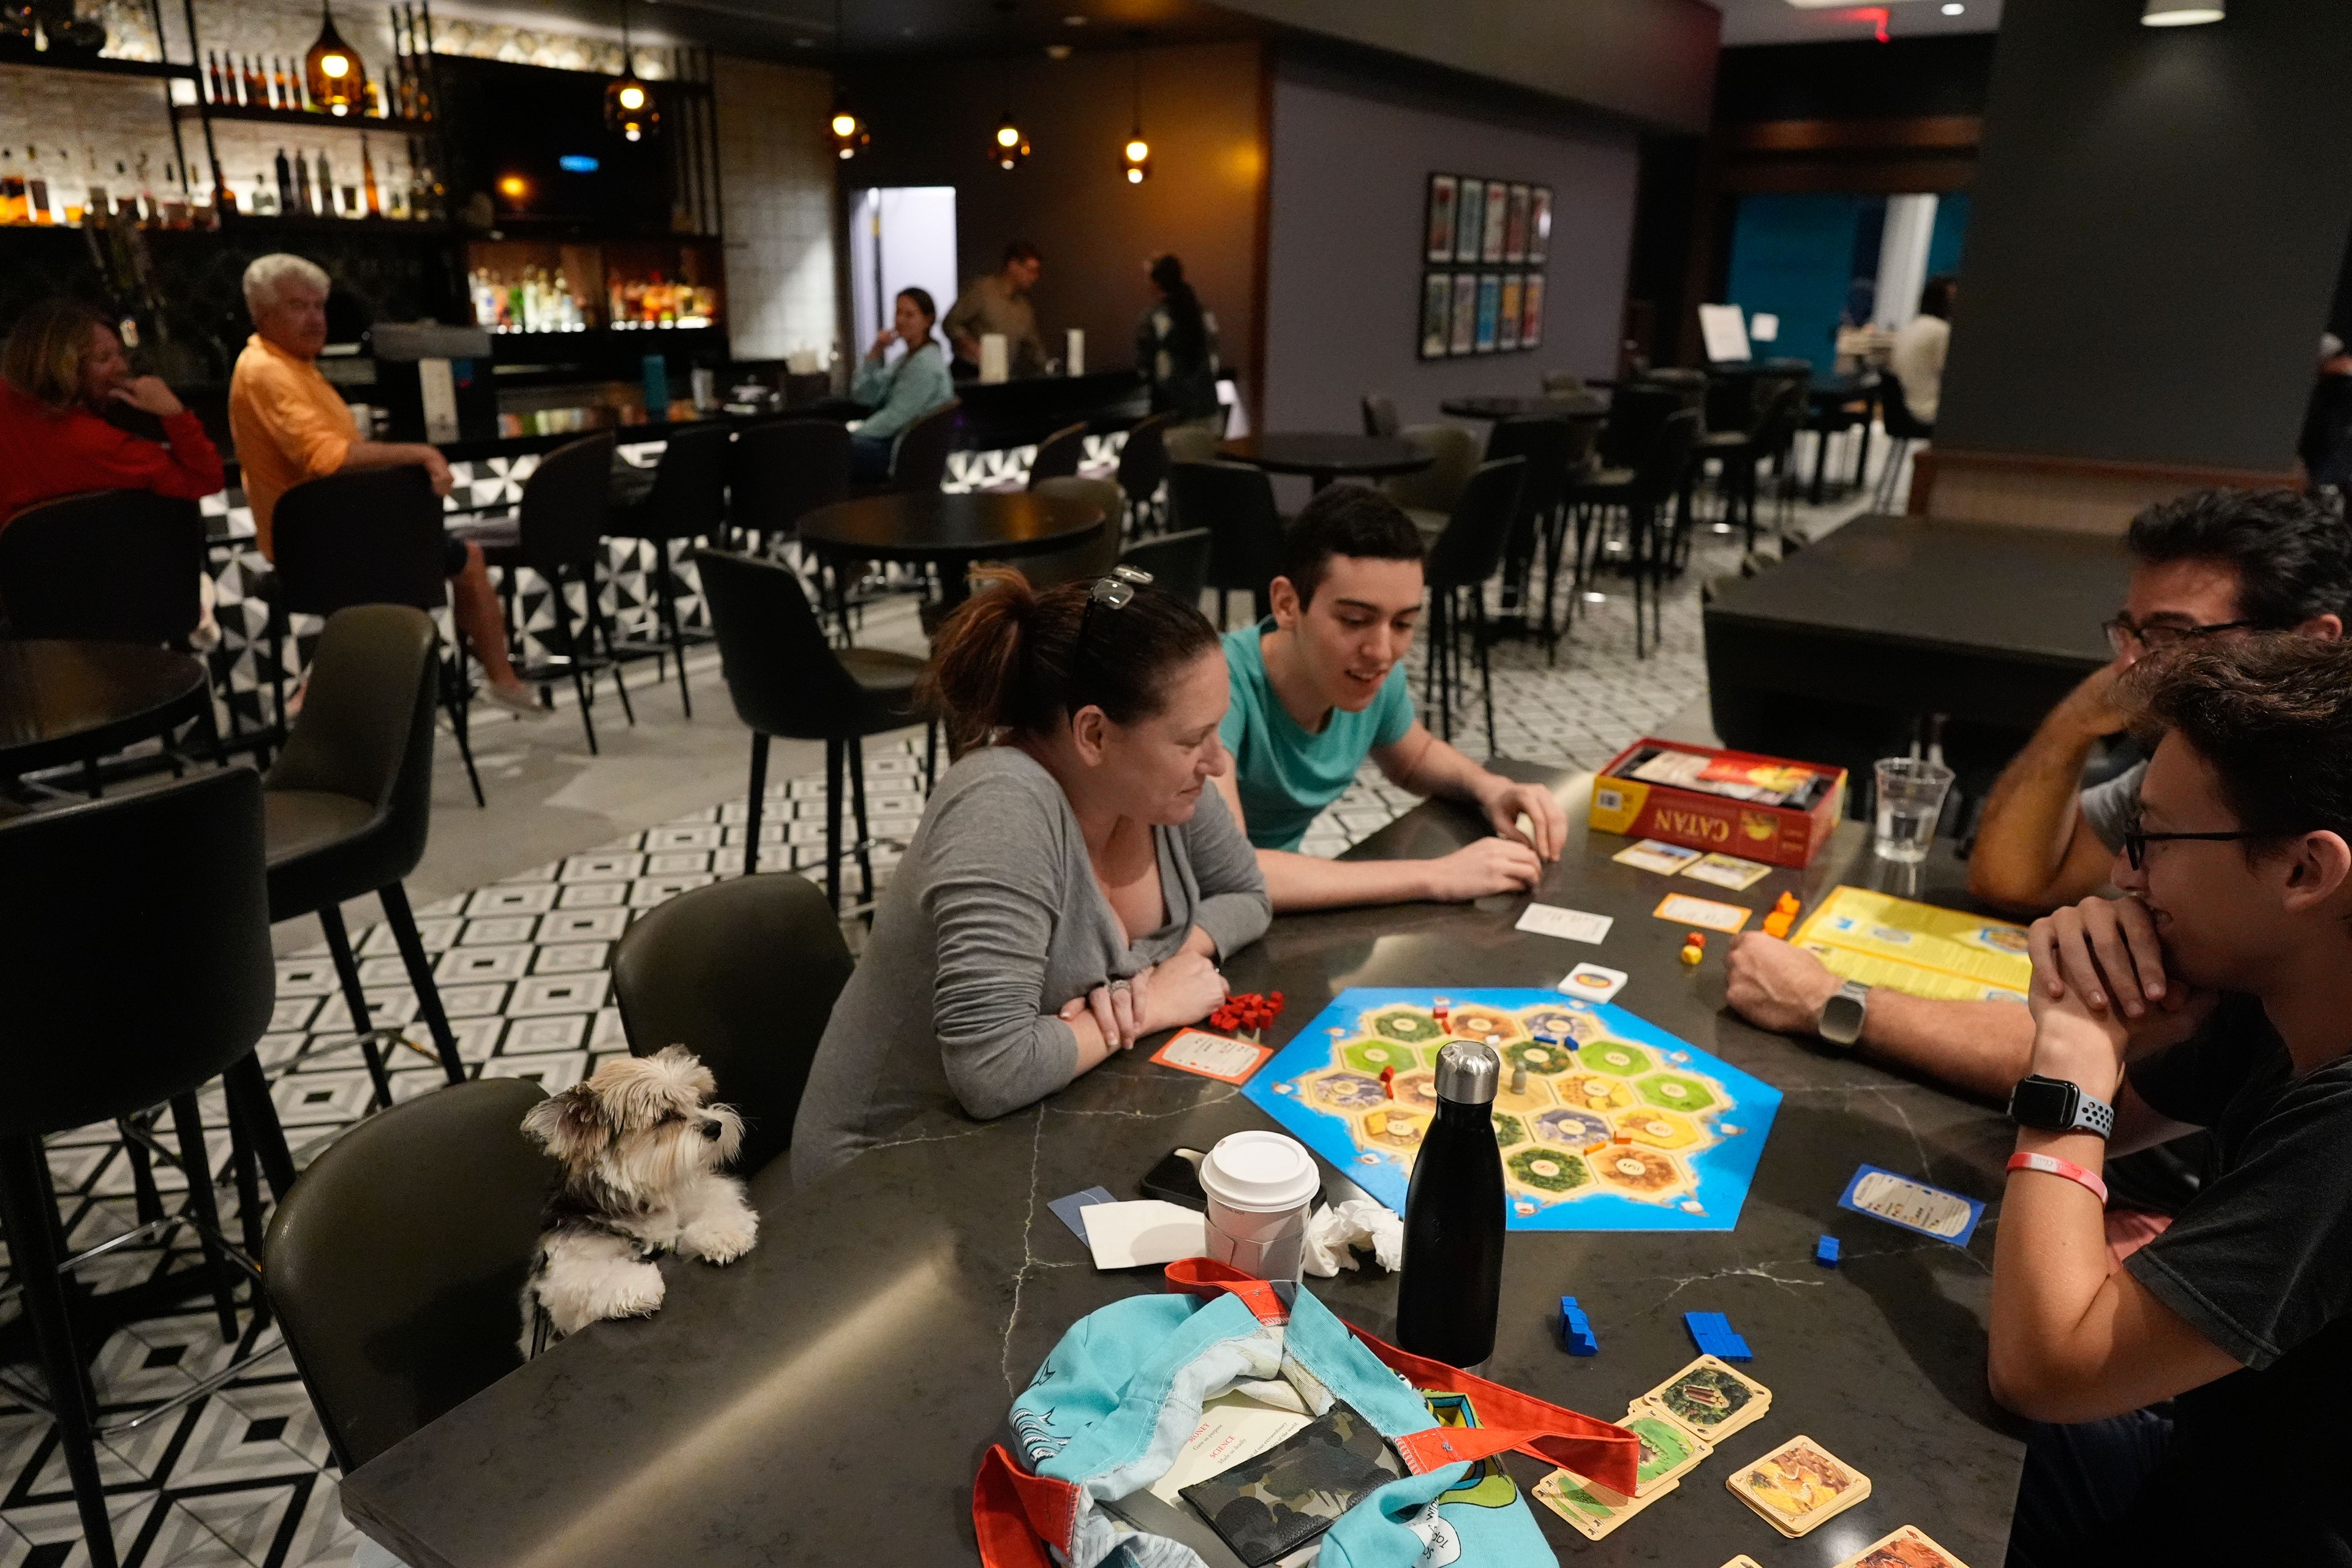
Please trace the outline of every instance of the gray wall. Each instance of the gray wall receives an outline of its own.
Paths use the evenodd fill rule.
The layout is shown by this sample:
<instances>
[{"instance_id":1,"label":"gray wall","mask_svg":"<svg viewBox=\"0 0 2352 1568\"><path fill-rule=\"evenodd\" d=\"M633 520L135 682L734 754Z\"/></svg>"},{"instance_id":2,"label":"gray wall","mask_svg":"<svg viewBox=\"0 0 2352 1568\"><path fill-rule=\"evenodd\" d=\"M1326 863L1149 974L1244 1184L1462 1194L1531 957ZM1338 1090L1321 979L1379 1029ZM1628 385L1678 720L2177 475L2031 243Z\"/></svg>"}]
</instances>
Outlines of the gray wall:
<instances>
[{"instance_id":1,"label":"gray wall","mask_svg":"<svg viewBox=\"0 0 2352 1568\"><path fill-rule=\"evenodd\" d=\"M1635 135L1555 111L1537 115L1398 86L1285 52L1277 65L1274 91L1264 429L1357 429L1359 399L1367 390L1391 395L1407 423L1436 419L1442 398L1470 394L1536 394L1548 370L1606 376L1613 363L1633 214L1638 159ZM1539 350L1425 362L1417 359L1426 182L1433 172L1549 184L1555 193L1552 239L1548 266L1545 341Z\"/></svg>"},{"instance_id":2,"label":"gray wall","mask_svg":"<svg viewBox=\"0 0 2352 1568\"><path fill-rule=\"evenodd\" d=\"M2035 0L2004 8L1938 434L1940 444L1963 448L2274 471L2288 468L2352 209L2352 96L2344 77L2352 57L2352 6L2336 0L2230 0L2224 23L2177 29L2144 28L2130 0Z\"/></svg>"},{"instance_id":3,"label":"gray wall","mask_svg":"<svg viewBox=\"0 0 2352 1568\"><path fill-rule=\"evenodd\" d=\"M1590 105L1660 130L1696 132L1707 130L1721 18L1715 7L1699 0L1219 0L1227 7L1299 29Z\"/></svg>"}]
</instances>

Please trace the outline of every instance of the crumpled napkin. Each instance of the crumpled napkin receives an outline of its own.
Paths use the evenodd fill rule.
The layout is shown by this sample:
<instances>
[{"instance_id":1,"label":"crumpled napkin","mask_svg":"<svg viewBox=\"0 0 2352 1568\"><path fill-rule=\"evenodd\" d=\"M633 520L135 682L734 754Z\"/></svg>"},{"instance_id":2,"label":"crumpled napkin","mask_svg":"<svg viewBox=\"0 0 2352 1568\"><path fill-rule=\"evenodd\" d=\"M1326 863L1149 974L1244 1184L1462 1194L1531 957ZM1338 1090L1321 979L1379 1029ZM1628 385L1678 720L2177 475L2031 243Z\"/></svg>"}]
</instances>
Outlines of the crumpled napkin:
<instances>
[{"instance_id":1,"label":"crumpled napkin","mask_svg":"<svg viewBox=\"0 0 2352 1568\"><path fill-rule=\"evenodd\" d=\"M1321 1208L1308 1220L1304 1241L1304 1266L1306 1273L1327 1278L1359 1266L1352 1247L1369 1247L1383 1268L1393 1271L1402 1267L1402 1223L1397 1215L1375 1200L1364 1196Z\"/></svg>"}]
</instances>

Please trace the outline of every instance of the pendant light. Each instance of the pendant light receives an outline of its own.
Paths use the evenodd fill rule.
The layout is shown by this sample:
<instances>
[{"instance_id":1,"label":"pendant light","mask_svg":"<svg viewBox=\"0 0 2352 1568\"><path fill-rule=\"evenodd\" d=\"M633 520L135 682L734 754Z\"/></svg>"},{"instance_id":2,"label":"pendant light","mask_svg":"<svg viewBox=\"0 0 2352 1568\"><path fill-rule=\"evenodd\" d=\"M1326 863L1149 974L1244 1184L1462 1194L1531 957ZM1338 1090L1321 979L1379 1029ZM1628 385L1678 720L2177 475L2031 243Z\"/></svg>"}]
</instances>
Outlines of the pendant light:
<instances>
[{"instance_id":1,"label":"pendant light","mask_svg":"<svg viewBox=\"0 0 2352 1568\"><path fill-rule=\"evenodd\" d=\"M2149 26L2177 26L2217 23L2225 19L2225 0L2146 0L2142 19L2143 25Z\"/></svg>"},{"instance_id":2,"label":"pendant light","mask_svg":"<svg viewBox=\"0 0 2352 1568\"><path fill-rule=\"evenodd\" d=\"M322 30L305 58L306 84L312 101L334 117L344 117L360 110L365 78L361 59L338 33L330 5L322 3Z\"/></svg>"},{"instance_id":3,"label":"pendant light","mask_svg":"<svg viewBox=\"0 0 2352 1568\"><path fill-rule=\"evenodd\" d=\"M635 74L633 47L629 31L627 0L621 0L621 24L624 58L621 74L606 86L604 97L604 117L607 127L630 142L640 142L656 134L661 121L654 89Z\"/></svg>"},{"instance_id":4,"label":"pendant light","mask_svg":"<svg viewBox=\"0 0 2352 1568\"><path fill-rule=\"evenodd\" d=\"M1134 42L1133 65L1133 116L1131 132L1122 149L1122 167L1124 179L1131 185L1140 184L1149 179L1151 170L1151 148L1144 137L1141 126L1141 69L1145 33L1139 28L1131 36Z\"/></svg>"},{"instance_id":5,"label":"pendant light","mask_svg":"<svg viewBox=\"0 0 2352 1568\"><path fill-rule=\"evenodd\" d=\"M1019 126L1012 110L1009 107L1003 113L992 134L989 154L1000 168L1008 172L1016 168L1030 156L1032 150L1029 141ZM1004 17L1008 58L1011 55L1014 30L1013 21L1015 0L997 0L996 9Z\"/></svg>"},{"instance_id":6,"label":"pendant light","mask_svg":"<svg viewBox=\"0 0 2352 1568\"><path fill-rule=\"evenodd\" d=\"M827 128L830 141L838 159L845 161L852 158L871 142L870 132L850 105L847 93L841 80L841 66L845 44L841 0L835 1L834 100Z\"/></svg>"}]
</instances>

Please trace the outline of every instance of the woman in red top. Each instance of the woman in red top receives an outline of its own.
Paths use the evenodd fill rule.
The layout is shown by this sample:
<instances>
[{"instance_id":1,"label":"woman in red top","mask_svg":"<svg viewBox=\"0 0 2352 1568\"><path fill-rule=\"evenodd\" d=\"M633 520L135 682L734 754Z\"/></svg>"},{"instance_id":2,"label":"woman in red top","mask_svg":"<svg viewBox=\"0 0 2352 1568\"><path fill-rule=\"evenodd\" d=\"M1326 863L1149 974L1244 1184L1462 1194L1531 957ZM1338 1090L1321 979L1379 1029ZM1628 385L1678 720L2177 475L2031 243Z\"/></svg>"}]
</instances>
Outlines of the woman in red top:
<instances>
[{"instance_id":1,"label":"woman in red top","mask_svg":"<svg viewBox=\"0 0 2352 1568\"><path fill-rule=\"evenodd\" d=\"M19 321L0 350L0 528L25 508L42 500L89 491L131 488L193 500L220 490L225 484L222 459L197 421L159 377L132 375L118 335L98 314L71 300L53 300L35 306ZM104 413L117 405L160 419L163 442L148 439L110 423Z\"/></svg>"}]
</instances>

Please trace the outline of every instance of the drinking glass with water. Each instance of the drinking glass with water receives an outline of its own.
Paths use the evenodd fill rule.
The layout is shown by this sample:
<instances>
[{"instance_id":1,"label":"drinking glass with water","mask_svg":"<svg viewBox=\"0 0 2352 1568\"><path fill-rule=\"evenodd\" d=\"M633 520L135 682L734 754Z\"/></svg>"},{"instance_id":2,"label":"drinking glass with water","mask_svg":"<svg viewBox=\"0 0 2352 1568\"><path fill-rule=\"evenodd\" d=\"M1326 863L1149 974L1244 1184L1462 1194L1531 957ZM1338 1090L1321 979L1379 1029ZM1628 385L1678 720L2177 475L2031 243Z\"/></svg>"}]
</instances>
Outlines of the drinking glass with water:
<instances>
[{"instance_id":1,"label":"drinking glass with water","mask_svg":"<svg viewBox=\"0 0 2352 1568\"><path fill-rule=\"evenodd\" d=\"M1881 858L1902 864L1916 864L1925 861L1948 794L1955 776L1951 768L1940 763L1914 757L1882 759L1875 763L1875 793L1874 825L1874 850Z\"/></svg>"}]
</instances>

